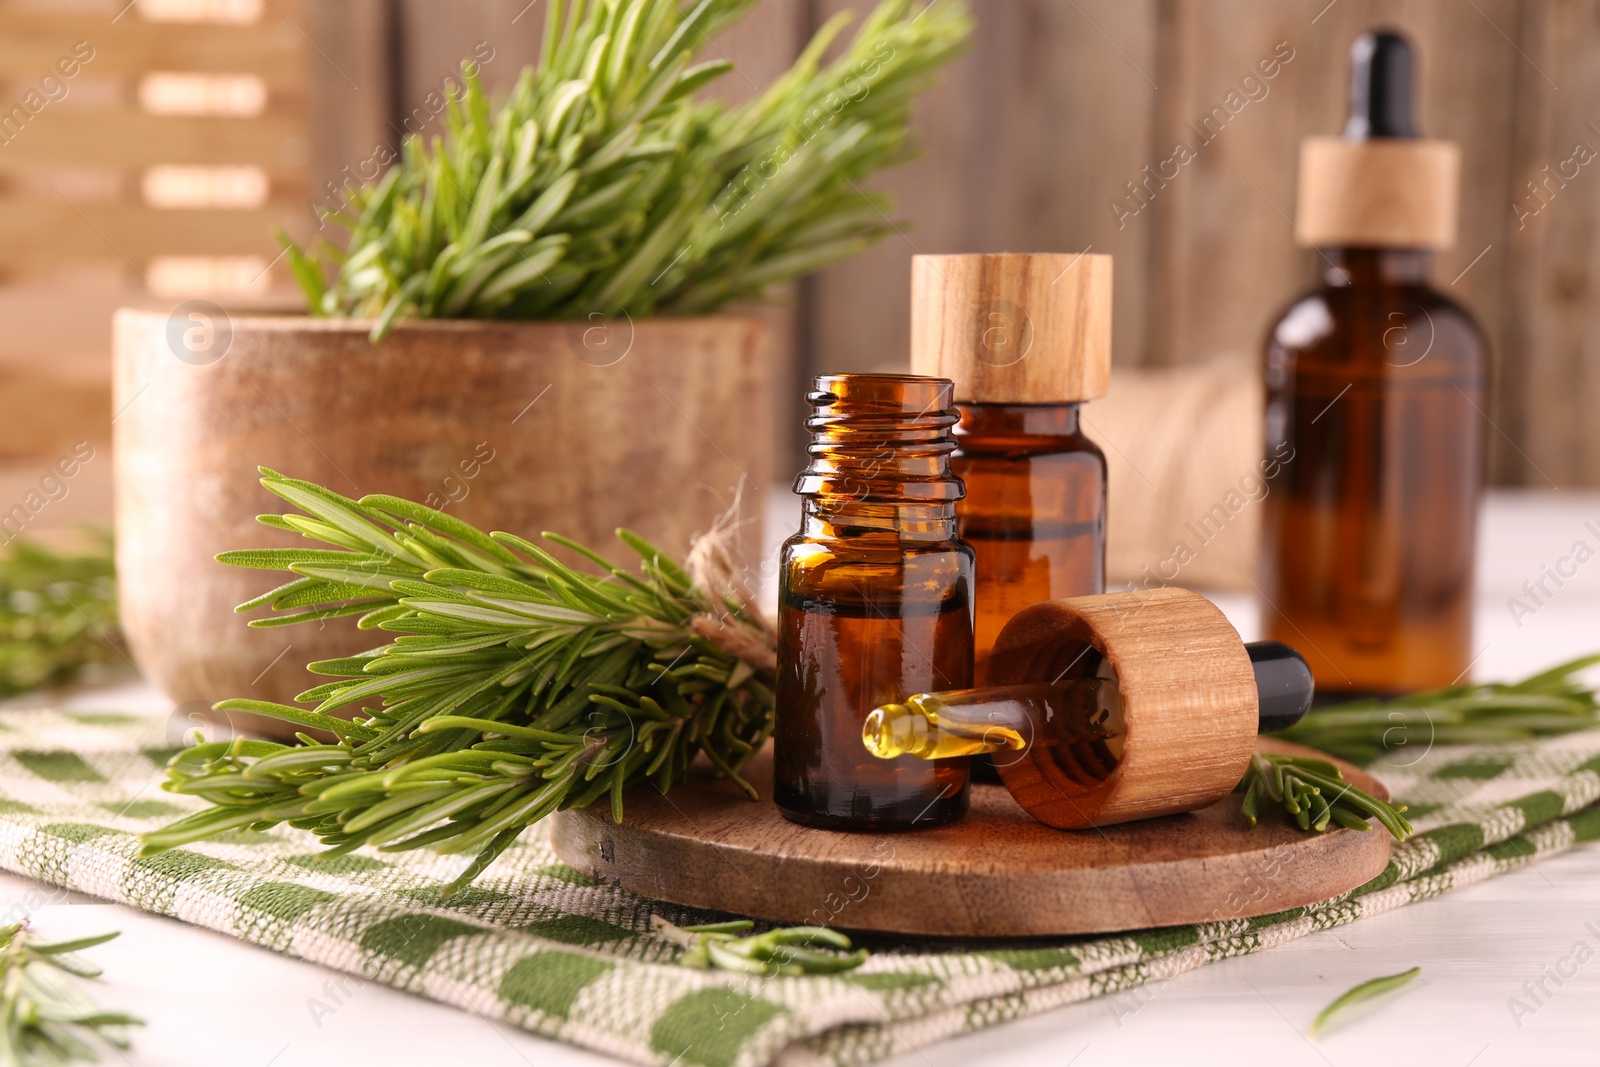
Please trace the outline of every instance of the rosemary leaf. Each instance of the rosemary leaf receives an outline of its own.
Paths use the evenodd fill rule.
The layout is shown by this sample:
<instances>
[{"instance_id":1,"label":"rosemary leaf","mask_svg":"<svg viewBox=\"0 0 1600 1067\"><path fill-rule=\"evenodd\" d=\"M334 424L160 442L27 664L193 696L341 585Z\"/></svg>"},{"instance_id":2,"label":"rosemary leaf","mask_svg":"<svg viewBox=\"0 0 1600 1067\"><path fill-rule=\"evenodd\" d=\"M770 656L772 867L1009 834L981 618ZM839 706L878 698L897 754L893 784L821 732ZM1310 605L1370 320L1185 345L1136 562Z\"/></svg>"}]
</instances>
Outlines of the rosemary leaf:
<instances>
[{"instance_id":1,"label":"rosemary leaf","mask_svg":"<svg viewBox=\"0 0 1600 1067\"><path fill-rule=\"evenodd\" d=\"M1348 990L1333 1001L1318 1014L1308 1031L1308 1036L1316 1036L1331 1019L1349 1007L1399 988L1411 982L1420 972L1420 966L1396 974L1376 978L1360 984Z\"/></svg>"},{"instance_id":2,"label":"rosemary leaf","mask_svg":"<svg viewBox=\"0 0 1600 1067\"><path fill-rule=\"evenodd\" d=\"M848 936L828 928L811 926L775 928L760 934L739 937L755 925L749 919L681 928L659 916L652 916L652 928L685 949L679 960L680 965L697 969L717 969L766 977L834 974L858 968L869 957L866 949L850 952L852 946ZM819 947L838 951L832 952L817 951Z\"/></svg>"}]
</instances>

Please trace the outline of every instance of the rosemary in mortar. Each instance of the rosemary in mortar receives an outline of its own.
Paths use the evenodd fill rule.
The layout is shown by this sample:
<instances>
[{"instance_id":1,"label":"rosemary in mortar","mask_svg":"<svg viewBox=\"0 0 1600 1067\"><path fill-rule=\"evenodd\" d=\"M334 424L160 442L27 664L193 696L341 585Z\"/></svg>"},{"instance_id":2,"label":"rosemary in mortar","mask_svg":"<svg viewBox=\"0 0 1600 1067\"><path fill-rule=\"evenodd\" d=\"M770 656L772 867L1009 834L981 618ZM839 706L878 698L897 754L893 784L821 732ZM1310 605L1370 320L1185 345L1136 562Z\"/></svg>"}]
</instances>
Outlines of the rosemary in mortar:
<instances>
[{"instance_id":1,"label":"rosemary in mortar","mask_svg":"<svg viewBox=\"0 0 1600 1067\"><path fill-rule=\"evenodd\" d=\"M666 792L699 753L754 797L738 772L771 732L774 635L758 611L735 588L725 556L702 559L700 583L644 540L624 531L618 535L641 559L637 576L563 537L545 538L596 566L598 574L575 569L528 540L506 533L487 534L436 510L388 495L353 499L264 469L263 485L304 514L264 515L259 521L334 547L224 552L223 563L293 572L294 579L239 607L241 611L270 605L282 614L252 621L260 627L359 614L359 626L395 635L389 643L352 657L314 663L308 669L337 679L299 695L312 709L241 699L222 701L217 708L261 713L335 736L331 744L303 734L295 745L244 739L195 745L170 761L165 789L206 799L212 806L144 836L145 852L157 852L233 829L286 823L313 831L336 855L368 844L390 851L424 848L476 857L450 888L469 883L527 828L556 810L607 801L620 822L626 788L647 781Z\"/></svg>"},{"instance_id":2,"label":"rosemary in mortar","mask_svg":"<svg viewBox=\"0 0 1600 1067\"><path fill-rule=\"evenodd\" d=\"M893 229L885 194L862 186L874 173L912 158L911 102L966 43L971 21L961 0L883 0L831 63L823 57L852 16L844 11L826 22L790 68L747 103L731 107L695 94L734 67L725 59L694 63L715 35L748 13L756 0L706 0L682 4L648 0L548 0L540 61L524 70L506 99L492 106L469 66L463 94L450 93L443 138L406 137L399 161L373 186L350 190L323 216L350 231L343 250L325 242L305 251L286 241L288 262L314 314L374 317L373 339L382 338L399 316L536 319L580 318L593 314L703 314L856 253Z\"/></svg>"}]
</instances>

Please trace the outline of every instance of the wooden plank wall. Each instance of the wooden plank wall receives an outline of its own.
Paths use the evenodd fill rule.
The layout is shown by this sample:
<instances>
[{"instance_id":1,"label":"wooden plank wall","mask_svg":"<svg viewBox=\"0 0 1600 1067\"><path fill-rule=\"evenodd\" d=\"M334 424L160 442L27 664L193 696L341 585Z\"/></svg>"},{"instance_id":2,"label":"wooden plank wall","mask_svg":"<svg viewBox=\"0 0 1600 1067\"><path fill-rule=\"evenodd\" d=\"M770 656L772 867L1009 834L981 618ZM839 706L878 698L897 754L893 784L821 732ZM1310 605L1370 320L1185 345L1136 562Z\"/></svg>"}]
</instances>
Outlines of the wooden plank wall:
<instances>
[{"instance_id":1,"label":"wooden plank wall","mask_svg":"<svg viewBox=\"0 0 1600 1067\"><path fill-rule=\"evenodd\" d=\"M880 180L897 198L903 233L801 285L799 316L774 318L781 340L800 350L780 392L811 370L903 367L908 345L909 256L915 252L1091 249L1116 256L1115 348L1119 366L1161 366L1233 357L1251 374L1265 326L1290 297L1314 278L1314 254L1296 248L1292 231L1298 143L1309 134L1337 132L1346 116L1348 45L1366 27L1389 24L1409 34L1420 48L1420 120L1426 133L1460 141L1465 159L1460 242L1436 260L1437 283L1477 312L1490 337L1496 369L1488 436L1495 481L1543 486L1600 485L1600 421L1588 416L1600 402L1600 306L1591 298L1592 278L1600 280L1600 180L1585 168L1520 223L1514 203L1539 206L1525 184L1570 158L1578 141L1600 152L1600 117L1589 112L1600 82L1600 0L1039 0L971 0L979 24L971 49L918 110L923 158ZM448 6L400 0L405 92L414 95L478 39L506 43L487 73L499 83L532 53L543 8L520 0L470 0ZM822 21L840 9L867 10L872 0L768 0L716 47L740 67L721 84L734 97L766 85ZM1199 155L1141 203L1128 195L1181 139ZM1200 147L1193 129L1233 92L1248 102ZM777 417L793 426L798 408L790 402ZM1261 62L1276 63L1274 77L1261 78Z\"/></svg>"},{"instance_id":2,"label":"wooden plank wall","mask_svg":"<svg viewBox=\"0 0 1600 1067\"><path fill-rule=\"evenodd\" d=\"M89 0L66 4L34 0L0 0L0 283L0 391L7 417L0 421L0 508L11 506L77 441L88 441L96 455L70 487L70 498L40 513L35 531L110 518L110 315L117 306L147 299L151 282L165 279L170 297L216 295L172 290L194 278L268 280L258 269L278 252L270 228L303 211L306 177L322 163L309 146L308 39L296 20L304 18L303 1L167 3ZM266 192L259 207L200 206L208 184L231 176ZM194 85L194 75L243 76L256 103L229 112L223 82ZM177 166L187 186L159 197L158 169ZM169 104L147 98L149 74L168 80ZM173 257L230 257L230 261L174 263ZM259 300L264 285L249 290Z\"/></svg>"},{"instance_id":3,"label":"wooden plank wall","mask_svg":"<svg viewBox=\"0 0 1600 1067\"><path fill-rule=\"evenodd\" d=\"M1539 209L1533 217L1506 218L1500 393L1497 417L1510 440L1520 447L1514 456L1501 451L1503 476L1537 486L1600 485L1600 300L1600 173L1596 173L1600 142L1600 4L1590 0L1524 0L1514 34L1522 54L1515 66L1517 104L1508 154L1512 160L1508 194L1523 211ZM1591 159L1570 182L1545 183L1545 167L1572 174L1570 162L1581 144ZM1531 181L1542 184L1539 196L1529 189Z\"/></svg>"}]
</instances>

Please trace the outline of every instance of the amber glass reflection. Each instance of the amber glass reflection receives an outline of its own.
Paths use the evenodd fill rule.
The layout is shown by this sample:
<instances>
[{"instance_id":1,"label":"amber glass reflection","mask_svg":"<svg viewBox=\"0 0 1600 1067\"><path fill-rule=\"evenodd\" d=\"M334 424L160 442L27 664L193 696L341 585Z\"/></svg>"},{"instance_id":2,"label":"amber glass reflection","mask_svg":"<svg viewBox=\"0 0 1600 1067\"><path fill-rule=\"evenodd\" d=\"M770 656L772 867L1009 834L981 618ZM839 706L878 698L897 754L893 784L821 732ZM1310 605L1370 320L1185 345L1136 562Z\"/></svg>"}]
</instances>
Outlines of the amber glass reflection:
<instances>
[{"instance_id":1,"label":"amber glass reflection","mask_svg":"<svg viewBox=\"0 0 1600 1067\"><path fill-rule=\"evenodd\" d=\"M987 678L987 661L1001 627L1018 611L1040 601L1103 592L1107 474L1104 454L1081 432L1078 404L1034 405L961 404L952 469L962 478L968 493L958 508L958 531L976 554L975 676L980 684L1003 684L1007 680Z\"/></svg>"},{"instance_id":2,"label":"amber glass reflection","mask_svg":"<svg viewBox=\"0 0 1600 1067\"><path fill-rule=\"evenodd\" d=\"M1270 333L1266 352L1268 452L1285 460L1266 502L1263 545L1267 635L1302 650L1321 692L1390 693L1451 684L1467 670L1473 655L1471 617L1476 521L1481 482L1485 346L1480 329L1465 310L1428 285L1426 252L1346 248L1325 251L1324 284L1292 305Z\"/></svg>"},{"instance_id":3,"label":"amber glass reflection","mask_svg":"<svg viewBox=\"0 0 1600 1067\"><path fill-rule=\"evenodd\" d=\"M833 829L889 830L938 825L960 817L967 808L967 760L875 759L861 743L862 725L873 708L922 691L970 687L972 680L972 551L955 536L955 504L963 489L951 470L952 385L944 379L883 375L830 375L817 378L812 403L810 464L794 487L803 497L801 530L784 545L781 559L779 638L775 740L775 799L787 818Z\"/></svg>"}]
</instances>

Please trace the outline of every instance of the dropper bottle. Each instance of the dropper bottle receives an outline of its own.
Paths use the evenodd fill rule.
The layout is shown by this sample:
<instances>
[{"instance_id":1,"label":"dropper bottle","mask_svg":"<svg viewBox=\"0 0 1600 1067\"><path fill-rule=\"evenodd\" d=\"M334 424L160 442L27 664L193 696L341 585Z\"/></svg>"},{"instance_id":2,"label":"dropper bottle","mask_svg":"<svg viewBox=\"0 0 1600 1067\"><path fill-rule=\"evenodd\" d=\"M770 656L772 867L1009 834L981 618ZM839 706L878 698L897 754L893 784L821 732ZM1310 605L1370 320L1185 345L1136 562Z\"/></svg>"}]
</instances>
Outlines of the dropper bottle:
<instances>
[{"instance_id":1,"label":"dropper bottle","mask_svg":"<svg viewBox=\"0 0 1600 1067\"><path fill-rule=\"evenodd\" d=\"M951 378L959 416L950 468L966 485L966 495L957 510L959 533L975 552L975 678L986 685L990 652L1003 625L1022 608L1048 600L1104 591L1107 467L1103 452L1083 431L1080 406L1107 393L1111 356L1112 260L1106 254L1001 254L918 255L913 258L911 352L913 373Z\"/></svg>"},{"instance_id":2,"label":"dropper bottle","mask_svg":"<svg viewBox=\"0 0 1600 1067\"><path fill-rule=\"evenodd\" d=\"M1315 247L1322 281L1288 308L1269 330L1265 356L1267 452L1282 460L1282 472L1264 502L1263 559L1264 628L1267 635L1303 650L1324 693L1385 694L1456 684L1470 666L1473 568L1483 446L1485 341L1472 315L1428 283L1432 251L1454 244L1460 153L1455 143L1419 138L1412 103L1413 49L1403 36L1382 30L1363 34L1352 47L1351 114L1342 136L1308 138L1302 145L1296 232L1302 242Z\"/></svg>"}]
</instances>

